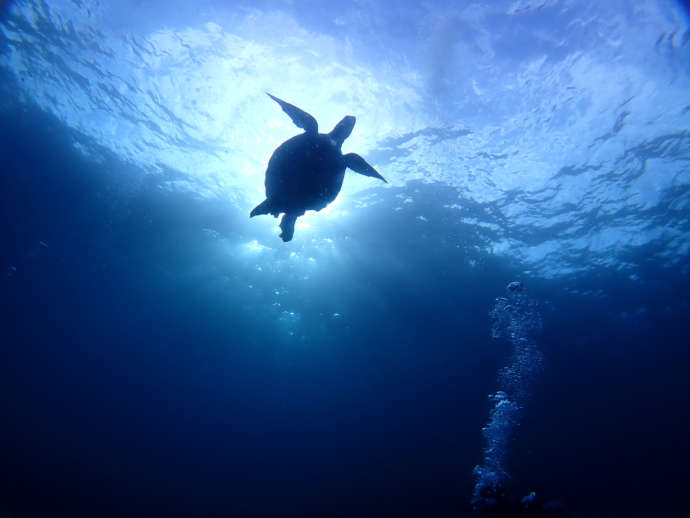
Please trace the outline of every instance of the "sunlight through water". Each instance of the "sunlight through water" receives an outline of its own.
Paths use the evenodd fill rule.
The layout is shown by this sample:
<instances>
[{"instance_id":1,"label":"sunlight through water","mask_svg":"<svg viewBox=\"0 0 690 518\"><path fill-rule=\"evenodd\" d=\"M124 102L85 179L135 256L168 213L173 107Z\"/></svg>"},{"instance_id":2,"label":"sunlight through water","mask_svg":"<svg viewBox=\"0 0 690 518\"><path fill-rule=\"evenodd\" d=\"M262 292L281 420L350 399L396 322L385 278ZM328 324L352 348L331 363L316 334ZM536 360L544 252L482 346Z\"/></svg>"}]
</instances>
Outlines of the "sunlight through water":
<instances>
[{"instance_id":1,"label":"sunlight through water","mask_svg":"<svg viewBox=\"0 0 690 518\"><path fill-rule=\"evenodd\" d=\"M394 12L401 27L413 27L403 38L391 28L373 32L366 20L393 14L369 2L339 6L332 25L322 25L283 4L262 10L247 4L225 9L204 1L193 9L175 5L189 17L164 17L157 23L140 4L67 1L19 1L12 4L3 25L1 66L14 75L25 99L42 107L72 128L83 152L97 157L103 148L150 174L168 174L167 187L227 201L245 212L263 198L263 176L273 149L299 131L264 92L273 93L315 115L321 132L328 132L345 114L357 115L357 123L342 152L359 152L390 182L386 188L356 174L348 174L337 203L318 214L308 214L298 221L296 235L308 240L322 237L332 218L343 218L356 207L388 200L387 188L405 191L416 182L455 189L457 201L446 205L449 219L464 220L470 207L478 227L495 228L485 252L509 256L531 272L552 277L616 263L625 254L652 243L659 259L671 263L687 250L689 231L684 216L690 203L688 161L690 154L690 48L687 16L679 4L668 2L503 2L457 6L444 2L417 8L401 6ZM276 230L276 220L258 218L252 228ZM425 213L413 217L434 224Z\"/></svg>"}]
</instances>

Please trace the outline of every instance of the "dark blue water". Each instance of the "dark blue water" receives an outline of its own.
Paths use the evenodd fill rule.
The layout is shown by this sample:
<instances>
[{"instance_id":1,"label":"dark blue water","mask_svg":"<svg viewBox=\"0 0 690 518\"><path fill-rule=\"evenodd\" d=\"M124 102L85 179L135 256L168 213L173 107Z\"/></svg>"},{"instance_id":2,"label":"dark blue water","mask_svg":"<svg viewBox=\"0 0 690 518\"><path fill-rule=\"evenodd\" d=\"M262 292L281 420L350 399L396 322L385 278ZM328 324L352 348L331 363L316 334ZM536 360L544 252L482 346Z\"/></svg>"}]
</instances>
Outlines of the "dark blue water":
<instances>
[{"instance_id":1,"label":"dark blue water","mask_svg":"<svg viewBox=\"0 0 690 518\"><path fill-rule=\"evenodd\" d=\"M218 296L173 275L205 260L199 231L210 222L231 234L235 214L228 208L157 190L155 180L133 186L135 172L113 159L95 169L72 150L64 129L50 117L28 108L6 109L2 122L3 264L16 266L3 280L2 299L2 457L2 508L10 517L55 514L245 514L257 512L298 515L365 516L380 513L469 515L473 467L482 457L481 429L487 418L486 394L496 389L496 371L510 359L509 342L491 339L489 311L515 272L496 259L471 270L453 267L458 258L449 250L432 250L406 241L404 229L391 229L382 210L366 214L373 242L386 232L415 266L415 278L403 278L374 257L354 258L356 279L335 279L320 297L352 297L360 312L351 324L310 322L310 332L320 339L282 344L272 332L240 317L240 308L220 305ZM682 516L688 508L689 365L687 308L689 283L686 263L673 270L646 265L643 286L610 274L555 281L523 280L532 297L540 301L544 328L538 339L546 364L512 438L507 463L511 471L510 494L516 498L531 491L562 502L577 516ZM370 291L343 295L337 287L365 281ZM602 296L569 293L573 287L602 290Z\"/></svg>"},{"instance_id":2,"label":"dark blue water","mask_svg":"<svg viewBox=\"0 0 690 518\"><path fill-rule=\"evenodd\" d=\"M542 51L556 70L574 51L544 36L544 27L582 17L597 7L521 4L478 15L471 6L451 16L429 8L342 5L333 21L314 5L268 3L235 19L210 1L192 14L241 34L264 59L237 75L232 109L212 106L199 77L199 104L223 122L185 120L188 86L165 83L168 71L158 68L165 31L138 42L124 28L155 30L186 21L156 4L111 18L131 55L77 22L86 11L95 27L97 4L65 2L59 24L43 2L17 2L32 18L5 10L0 51L0 269L0 513L4 516L457 516L690 517L690 277L687 160L687 31L652 38L655 60L621 49L610 62L626 70L659 66L658 76L625 76L621 90L607 91L597 64L575 62L563 77L583 66L606 103L578 90L566 102L547 84L551 71L524 91L524 117L502 133L476 118L483 105L464 97L492 95L497 112L511 108L507 92L486 94L491 74L529 64ZM349 175L334 211L307 217L290 244L279 241L273 218L248 220L248 211L261 200L264 160L292 127L272 124L284 116L261 91L280 82L271 73L276 43L262 32L288 19L306 30L343 37L348 23L356 23L359 42L325 53L356 67L386 56L386 45L396 45L400 64L429 24L441 26L416 58L434 68L423 84L424 108L399 102L400 76L389 80L395 92L363 100L351 149L363 153L392 184L384 189ZM494 69L475 53L488 27L510 27L513 17L543 38L536 47L510 45L523 38L520 24L493 37ZM454 90L451 81L465 55L479 83ZM598 33L604 42L571 45L600 58L619 45ZM621 8L622 15L650 30L658 18ZM278 86L296 92L292 102L311 101L287 74ZM334 98L349 90L332 85L335 121L345 114ZM421 124L439 102L441 126ZM623 33L594 17L632 46L635 26ZM191 44L196 36L180 32L170 45ZM553 160L551 175L540 188L541 166ZM473 143L489 135L487 150L474 154ZM474 29L460 37L453 31L470 20ZM650 95L669 102L662 107L643 101ZM399 107L414 111L411 124ZM378 110L396 120L396 131ZM365 41L372 54L360 56Z\"/></svg>"}]
</instances>

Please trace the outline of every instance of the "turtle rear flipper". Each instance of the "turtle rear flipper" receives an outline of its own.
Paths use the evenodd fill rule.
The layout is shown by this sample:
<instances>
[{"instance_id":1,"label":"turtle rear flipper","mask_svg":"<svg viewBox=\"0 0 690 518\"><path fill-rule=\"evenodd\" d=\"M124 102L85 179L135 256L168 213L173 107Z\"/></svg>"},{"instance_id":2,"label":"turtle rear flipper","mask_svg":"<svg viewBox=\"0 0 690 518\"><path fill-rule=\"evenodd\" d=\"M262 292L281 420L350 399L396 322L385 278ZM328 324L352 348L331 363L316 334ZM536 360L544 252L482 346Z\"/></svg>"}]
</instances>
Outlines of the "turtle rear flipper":
<instances>
[{"instance_id":1,"label":"turtle rear flipper","mask_svg":"<svg viewBox=\"0 0 690 518\"><path fill-rule=\"evenodd\" d=\"M268 214L272 212L272 207L270 201L266 199L254 208L250 213L250 218L259 215L263 215Z\"/></svg>"},{"instance_id":2,"label":"turtle rear flipper","mask_svg":"<svg viewBox=\"0 0 690 518\"><path fill-rule=\"evenodd\" d=\"M360 174L380 179L387 183L389 183L379 173L360 156L354 153L349 153L343 156L347 167Z\"/></svg>"},{"instance_id":3,"label":"turtle rear flipper","mask_svg":"<svg viewBox=\"0 0 690 518\"><path fill-rule=\"evenodd\" d=\"M286 212L283 216L281 220L280 227L282 231L280 235L281 239L285 242L292 240L294 233L294 226L297 218L305 213L303 212Z\"/></svg>"},{"instance_id":4,"label":"turtle rear flipper","mask_svg":"<svg viewBox=\"0 0 690 518\"><path fill-rule=\"evenodd\" d=\"M315 118L308 113L295 106L280 99L266 92L268 96L279 104L284 112L289 116L295 125L304 129L306 133L317 135L318 133L318 124Z\"/></svg>"}]
</instances>

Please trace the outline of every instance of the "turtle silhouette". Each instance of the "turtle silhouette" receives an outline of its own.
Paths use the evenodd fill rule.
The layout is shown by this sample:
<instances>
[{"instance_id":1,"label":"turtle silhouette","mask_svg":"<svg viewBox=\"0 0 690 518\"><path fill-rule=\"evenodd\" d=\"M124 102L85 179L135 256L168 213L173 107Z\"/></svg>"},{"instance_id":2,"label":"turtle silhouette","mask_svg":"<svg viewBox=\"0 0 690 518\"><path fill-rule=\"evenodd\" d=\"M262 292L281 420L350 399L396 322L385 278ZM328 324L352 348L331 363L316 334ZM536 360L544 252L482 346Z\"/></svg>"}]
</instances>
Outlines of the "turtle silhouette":
<instances>
[{"instance_id":1,"label":"turtle silhouette","mask_svg":"<svg viewBox=\"0 0 690 518\"><path fill-rule=\"evenodd\" d=\"M269 161L265 177L266 199L254 208L250 213L250 217L267 214L277 217L283 213L280 225L281 231L280 237L286 242L293 238L295 221L308 210L320 211L336 198L341 189L346 168L351 169L357 173L387 181L370 165L360 156L354 153L342 154L341 149L343 142L351 133L356 121L354 116L345 116L329 134L318 134L318 124L315 118L305 111L270 94L266 94L280 105L282 109L298 127L304 129L303 133L289 139L280 145L274 152Z\"/></svg>"}]
</instances>

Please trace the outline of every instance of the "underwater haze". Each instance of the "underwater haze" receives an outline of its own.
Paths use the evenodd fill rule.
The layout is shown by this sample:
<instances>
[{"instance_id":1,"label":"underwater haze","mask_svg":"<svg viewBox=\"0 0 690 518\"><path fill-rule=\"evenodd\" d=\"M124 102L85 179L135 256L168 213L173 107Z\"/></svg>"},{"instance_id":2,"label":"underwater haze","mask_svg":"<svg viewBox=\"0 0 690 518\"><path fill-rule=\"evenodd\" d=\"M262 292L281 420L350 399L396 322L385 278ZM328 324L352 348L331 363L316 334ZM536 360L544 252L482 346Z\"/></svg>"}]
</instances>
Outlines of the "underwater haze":
<instances>
[{"instance_id":1,"label":"underwater haze","mask_svg":"<svg viewBox=\"0 0 690 518\"><path fill-rule=\"evenodd\" d=\"M199 0L20 0L0 2L0 353L0 516L463 516L690 517L690 9L684 0L561 0L433 1ZM278 145L303 132L266 92L309 112L326 134L348 114L358 119L341 152L360 154L388 183L348 170L336 201L297 219L293 240L283 243L277 218L248 215L266 197L264 179L269 160Z\"/></svg>"}]
</instances>

